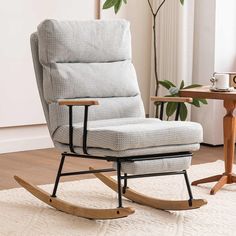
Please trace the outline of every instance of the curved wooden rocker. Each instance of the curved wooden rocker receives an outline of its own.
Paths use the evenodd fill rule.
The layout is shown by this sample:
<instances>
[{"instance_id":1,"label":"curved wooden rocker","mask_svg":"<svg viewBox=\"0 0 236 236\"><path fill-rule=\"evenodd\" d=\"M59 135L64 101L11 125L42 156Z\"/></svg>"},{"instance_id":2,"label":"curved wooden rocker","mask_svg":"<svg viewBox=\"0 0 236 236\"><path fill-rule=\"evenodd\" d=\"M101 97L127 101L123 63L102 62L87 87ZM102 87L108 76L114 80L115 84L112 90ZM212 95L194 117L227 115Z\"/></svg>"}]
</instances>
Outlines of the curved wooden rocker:
<instances>
[{"instance_id":1,"label":"curved wooden rocker","mask_svg":"<svg viewBox=\"0 0 236 236\"><path fill-rule=\"evenodd\" d=\"M66 213L85 218L92 219L114 219L126 217L135 212L136 211L132 208L128 207L123 208L105 209L93 209L75 205L72 204L55 197L51 197L50 194L38 187L25 181L19 177L15 176L14 177L14 178L18 183L20 185L37 198L45 203L58 210Z\"/></svg>"},{"instance_id":2,"label":"curved wooden rocker","mask_svg":"<svg viewBox=\"0 0 236 236\"><path fill-rule=\"evenodd\" d=\"M135 191L130 188L127 188L125 193L122 195L134 202L154 208L162 210L171 210L175 211L184 210L188 210L200 208L202 206L207 204L207 201L203 199L193 199L192 202L192 206L189 206L189 200L169 200L159 199L147 196L142 194ZM106 185L112 189L112 190L117 191L117 182L112 178L103 174L99 173L94 173L95 176L99 179ZM94 169L90 167L90 171Z\"/></svg>"}]
</instances>

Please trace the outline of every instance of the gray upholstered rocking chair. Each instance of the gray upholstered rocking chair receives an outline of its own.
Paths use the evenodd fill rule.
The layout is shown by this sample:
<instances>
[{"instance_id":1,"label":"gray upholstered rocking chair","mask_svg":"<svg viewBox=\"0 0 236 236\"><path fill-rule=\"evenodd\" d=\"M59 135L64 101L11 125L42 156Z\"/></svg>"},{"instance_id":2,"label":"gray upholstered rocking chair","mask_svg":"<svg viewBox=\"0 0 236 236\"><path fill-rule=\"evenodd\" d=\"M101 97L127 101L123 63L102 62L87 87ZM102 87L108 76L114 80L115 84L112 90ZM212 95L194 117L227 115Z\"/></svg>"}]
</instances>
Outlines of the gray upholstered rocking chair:
<instances>
[{"instance_id":1,"label":"gray upholstered rocking chair","mask_svg":"<svg viewBox=\"0 0 236 236\"><path fill-rule=\"evenodd\" d=\"M34 65L38 87L46 119L52 139L56 148L62 150L62 156L52 195L16 176L16 181L40 200L59 210L82 217L94 219L108 219L125 217L135 212L131 207L123 207L122 196L138 203L165 210L185 210L198 208L207 203L202 199L193 199L186 171L191 163L192 151L199 150L199 144L202 140L202 129L200 125L192 122L162 121L158 119L146 118L134 68L131 61L131 39L129 25L125 20L103 21L85 21L81 22L46 20L39 25L37 33L31 35L31 45ZM118 208L112 209L93 209L73 205L56 197L57 188L61 176L87 174L93 174L112 189L118 193ZM171 201L152 198L139 193L128 187L128 179L166 175L183 174L185 178L189 196L188 200L181 200ZM73 157L87 159L96 159L114 162L114 168L94 170L93 168L83 171L66 173L62 172L65 157ZM117 181L101 173L115 171L117 175ZM165 102L162 97L153 99ZM188 98L184 98L176 101L181 102Z\"/></svg>"}]
</instances>

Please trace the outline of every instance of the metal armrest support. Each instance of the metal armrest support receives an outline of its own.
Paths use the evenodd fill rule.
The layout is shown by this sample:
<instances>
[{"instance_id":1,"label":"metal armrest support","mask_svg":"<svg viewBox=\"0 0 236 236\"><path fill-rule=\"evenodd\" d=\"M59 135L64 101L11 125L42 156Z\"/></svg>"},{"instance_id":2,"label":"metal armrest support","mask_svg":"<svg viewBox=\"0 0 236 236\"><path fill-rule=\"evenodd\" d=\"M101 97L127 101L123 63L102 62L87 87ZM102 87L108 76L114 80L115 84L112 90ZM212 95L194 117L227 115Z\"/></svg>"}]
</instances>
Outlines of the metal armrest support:
<instances>
[{"instance_id":1,"label":"metal armrest support","mask_svg":"<svg viewBox=\"0 0 236 236\"><path fill-rule=\"evenodd\" d=\"M178 120L180 111L180 104L183 103L187 102L190 103L194 100L193 99L189 97L163 97L151 96L151 101L156 102L160 102L161 104L160 117L161 121L163 119L164 107L164 103L169 102L173 102L178 103L177 110L175 117L175 120Z\"/></svg>"},{"instance_id":2,"label":"metal armrest support","mask_svg":"<svg viewBox=\"0 0 236 236\"><path fill-rule=\"evenodd\" d=\"M83 150L84 154L88 155L87 148L87 132L88 114L88 110L89 106L94 105L99 105L99 102L96 100L86 100L68 99L64 99L62 100L58 100L58 104L61 105L65 105L69 107L69 144L70 150L72 153L76 153L74 149L73 140L73 106L84 106L84 111L83 130Z\"/></svg>"}]
</instances>

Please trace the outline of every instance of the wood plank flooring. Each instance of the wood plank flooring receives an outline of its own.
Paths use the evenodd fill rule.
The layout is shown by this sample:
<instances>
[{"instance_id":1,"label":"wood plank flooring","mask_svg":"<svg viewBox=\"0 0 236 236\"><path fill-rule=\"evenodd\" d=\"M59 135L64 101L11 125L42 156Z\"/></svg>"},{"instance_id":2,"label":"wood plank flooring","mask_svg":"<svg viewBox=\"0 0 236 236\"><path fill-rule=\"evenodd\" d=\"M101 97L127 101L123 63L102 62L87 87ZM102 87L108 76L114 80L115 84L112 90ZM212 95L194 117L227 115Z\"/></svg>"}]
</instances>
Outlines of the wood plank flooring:
<instances>
[{"instance_id":1,"label":"wood plank flooring","mask_svg":"<svg viewBox=\"0 0 236 236\"><path fill-rule=\"evenodd\" d=\"M60 153L54 149L44 149L42 150L28 151L15 153L3 154L0 155L0 190L4 189L8 189L12 188L19 187L17 183L14 181L13 176L18 175L30 181L35 184L45 184L54 183L55 178L57 171L60 159ZM194 153L193 164L198 164L210 162L213 162L217 160L223 160L223 147L212 147L202 146L200 151ZM95 168L99 168L110 167L112 164L104 161L92 160L84 160L76 158L67 158L65 163L64 170L67 171L75 171L88 169L89 166L93 166ZM61 181L68 181L80 179L85 178L89 178L94 177L91 175L78 176L74 176L61 178Z\"/></svg>"}]
</instances>

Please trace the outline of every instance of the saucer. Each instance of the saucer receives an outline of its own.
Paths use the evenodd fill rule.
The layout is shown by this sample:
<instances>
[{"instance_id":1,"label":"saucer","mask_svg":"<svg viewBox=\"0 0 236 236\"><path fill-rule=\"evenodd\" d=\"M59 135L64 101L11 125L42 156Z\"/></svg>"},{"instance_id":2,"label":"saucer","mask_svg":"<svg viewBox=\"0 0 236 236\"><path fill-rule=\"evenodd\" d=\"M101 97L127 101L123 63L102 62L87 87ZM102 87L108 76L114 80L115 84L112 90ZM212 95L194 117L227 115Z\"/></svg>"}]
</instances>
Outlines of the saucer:
<instances>
[{"instance_id":1,"label":"saucer","mask_svg":"<svg viewBox=\"0 0 236 236\"><path fill-rule=\"evenodd\" d=\"M211 86L210 91L217 92L231 92L235 90L234 87L232 87L225 89L218 89L216 88L212 87Z\"/></svg>"}]
</instances>

